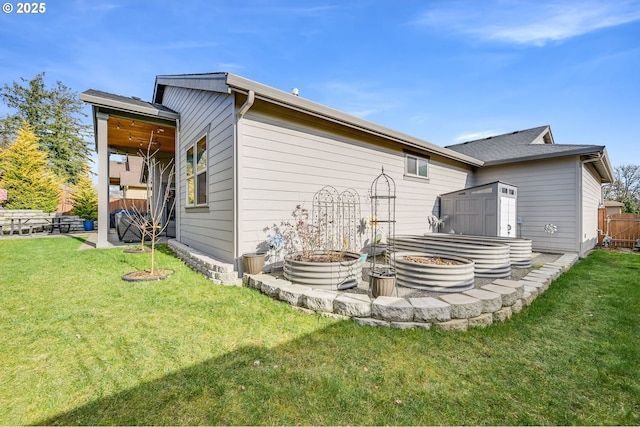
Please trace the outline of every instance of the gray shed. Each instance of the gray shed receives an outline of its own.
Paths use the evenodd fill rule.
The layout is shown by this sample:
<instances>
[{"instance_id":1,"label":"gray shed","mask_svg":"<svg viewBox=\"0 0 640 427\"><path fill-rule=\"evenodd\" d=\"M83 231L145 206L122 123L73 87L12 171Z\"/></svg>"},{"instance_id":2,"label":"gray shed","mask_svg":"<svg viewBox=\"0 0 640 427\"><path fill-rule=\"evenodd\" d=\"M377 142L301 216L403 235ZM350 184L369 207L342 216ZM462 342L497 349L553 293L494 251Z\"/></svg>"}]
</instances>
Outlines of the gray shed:
<instances>
[{"instance_id":1,"label":"gray shed","mask_svg":"<svg viewBox=\"0 0 640 427\"><path fill-rule=\"evenodd\" d=\"M517 186L498 181L440 195L441 203L441 218L445 220L443 231L465 234L505 237L517 237L517 217L516 212Z\"/></svg>"}]
</instances>

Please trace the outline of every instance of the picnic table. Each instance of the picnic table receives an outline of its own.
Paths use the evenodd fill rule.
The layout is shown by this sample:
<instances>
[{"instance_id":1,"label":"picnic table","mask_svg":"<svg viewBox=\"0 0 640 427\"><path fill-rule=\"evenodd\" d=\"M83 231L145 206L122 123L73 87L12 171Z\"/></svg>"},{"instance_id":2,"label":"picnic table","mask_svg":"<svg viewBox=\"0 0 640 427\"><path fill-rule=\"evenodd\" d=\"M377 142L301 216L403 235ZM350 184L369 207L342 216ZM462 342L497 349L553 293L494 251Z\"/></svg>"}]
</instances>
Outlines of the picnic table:
<instances>
[{"instance_id":1,"label":"picnic table","mask_svg":"<svg viewBox=\"0 0 640 427\"><path fill-rule=\"evenodd\" d=\"M10 218L10 234L13 234L17 230L19 235L25 235L24 231L27 230L29 236L32 236L34 228L42 227L43 230L48 227L49 233L53 233L54 229L58 229L61 233L63 232L68 233L70 230L70 224L66 223L62 223L62 217L40 216L31 216L19 217L14 217Z\"/></svg>"}]
</instances>

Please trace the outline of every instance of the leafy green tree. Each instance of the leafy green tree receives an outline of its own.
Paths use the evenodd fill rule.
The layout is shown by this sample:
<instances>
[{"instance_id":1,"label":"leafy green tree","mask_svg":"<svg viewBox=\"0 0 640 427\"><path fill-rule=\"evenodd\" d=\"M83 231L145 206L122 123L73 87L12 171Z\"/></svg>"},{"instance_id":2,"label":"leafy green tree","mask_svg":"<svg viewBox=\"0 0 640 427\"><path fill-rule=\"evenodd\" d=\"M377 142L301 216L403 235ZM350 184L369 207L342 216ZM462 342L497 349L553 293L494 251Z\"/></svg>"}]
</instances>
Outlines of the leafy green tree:
<instances>
[{"instance_id":1,"label":"leafy green tree","mask_svg":"<svg viewBox=\"0 0 640 427\"><path fill-rule=\"evenodd\" d=\"M637 213L640 208L640 165L625 164L614 168L615 181L611 184L604 185L604 195L605 199L618 201L625 204L624 212L631 213Z\"/></svg>"},{"instance_id":2,"label":"leafy green tree","mask_svg":"<svg viewBox=\"0 0 640 427\"><path fill-rule=\"evenodd\" d=\"M79 176L77 184L73 188L73 207L71 211L71 215L76 215L86 220L97 220L98 212L98 201L96 189L91 179L89 168L85 167L82 174Z\"/></svg>"},{"instance_id":3,"label":"leafy green tree","mask_svg":"<svg viewBox=\"0 0 640 427\"><path fill-rule=\"evenodd\" d=\"M7 190L7 199L3 206L7 209L38 209L48 212L53 212L57 208L61 194L59 181L47 166L48 161L46 153L40 150L37 138L28 124L24 124L17 132L15 143L2 151L0 159L0 168L3 172L1 186Z\"/></svg>"},{"instance_id":4,"label":"leafy green tree","mask_svg":"<svg viewBox=\"0 0 640 427\"><path fill-rule=\"evenodd\" d=\"M75 184L85 165L90 162L90 148L85 139L90 133L90 127L82 123L84 105L73 91L59 81L53 88L47 88L44 81L44 73L40 73L30 80L22 78L20 83L14 81L11 85L5 84L0 91L0 97L13 112L0 120L0 146L6 146L14 139L24 120L28 123L37 137L42 149L47 153L51 169L64 182Z\"/></svg>"}]
</instances>

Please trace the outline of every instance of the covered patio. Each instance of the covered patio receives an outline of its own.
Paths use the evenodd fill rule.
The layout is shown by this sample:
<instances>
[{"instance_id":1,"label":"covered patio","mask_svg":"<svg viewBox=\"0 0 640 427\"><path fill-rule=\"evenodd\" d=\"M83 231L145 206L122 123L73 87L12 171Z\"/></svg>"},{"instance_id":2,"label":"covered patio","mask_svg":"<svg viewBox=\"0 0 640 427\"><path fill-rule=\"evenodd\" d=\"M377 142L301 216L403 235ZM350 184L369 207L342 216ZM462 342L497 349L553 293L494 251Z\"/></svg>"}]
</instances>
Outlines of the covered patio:
<instances>
[{"instance_id":1,"label":"covered patio","mask_svg":"<svg viewBox=\"0 0 640 427\"><path fill-rule=\"evenodd\" d=\"M95 147L98 157L98 228L96 244L97 249L109 247L109 229L110 225L109 198L109 187L110 183L109 162L111 154L122 154L138 155L140 151L146 152L148 148L157 152L158 159L174 159L177 129L179 125L179 114L161 105L143 101L138 98L130 98L91 89L80 94L80 99L92 106L92 113L95 137Z\"/></svg>"}]
</instances>

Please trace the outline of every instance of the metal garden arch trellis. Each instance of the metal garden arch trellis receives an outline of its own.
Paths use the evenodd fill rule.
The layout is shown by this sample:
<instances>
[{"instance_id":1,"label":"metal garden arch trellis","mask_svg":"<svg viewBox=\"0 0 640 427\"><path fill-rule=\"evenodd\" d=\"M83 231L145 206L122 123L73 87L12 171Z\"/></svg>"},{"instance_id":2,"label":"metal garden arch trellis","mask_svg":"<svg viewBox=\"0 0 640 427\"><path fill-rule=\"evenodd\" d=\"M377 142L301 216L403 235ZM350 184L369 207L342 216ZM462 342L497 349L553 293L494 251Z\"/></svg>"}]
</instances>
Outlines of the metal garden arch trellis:
<instances>
[{"instance_id":1,"label":"metal garden arch trellis","mask_svg":"<svg viewBox=\"0 0 640 427\"><path fill-rule=\"evenodd\" d=\"M372 182L370 191L371 207L371 252L369 278L371 291L374 297L382 295L391 295L396 284L395 257L395 231L396 221L395 216L396 186L394 180L384 172L384 166L381 172ZM387 243L383 246L378 238L378 233L385 225L387 229ZM376 264L376 255L383 249L386 255L386 262L382 264Z\"/></svg>"},{"instance_id":2,"label":"metal garden arch trellis","mask_svg":"<svg viewBox=\"0 0 640 427\"><path fill-rule=\"evenodd\" d=\"M314 194L312 211L313 223L315 229L319 234L322 242L326 250L339 251L349 251L356 252L360 250L361 241L357 230L361 214L359 194L353 189L349 188L340 193L332 186L326 186Z\"/></svg>"}]
</instances>

